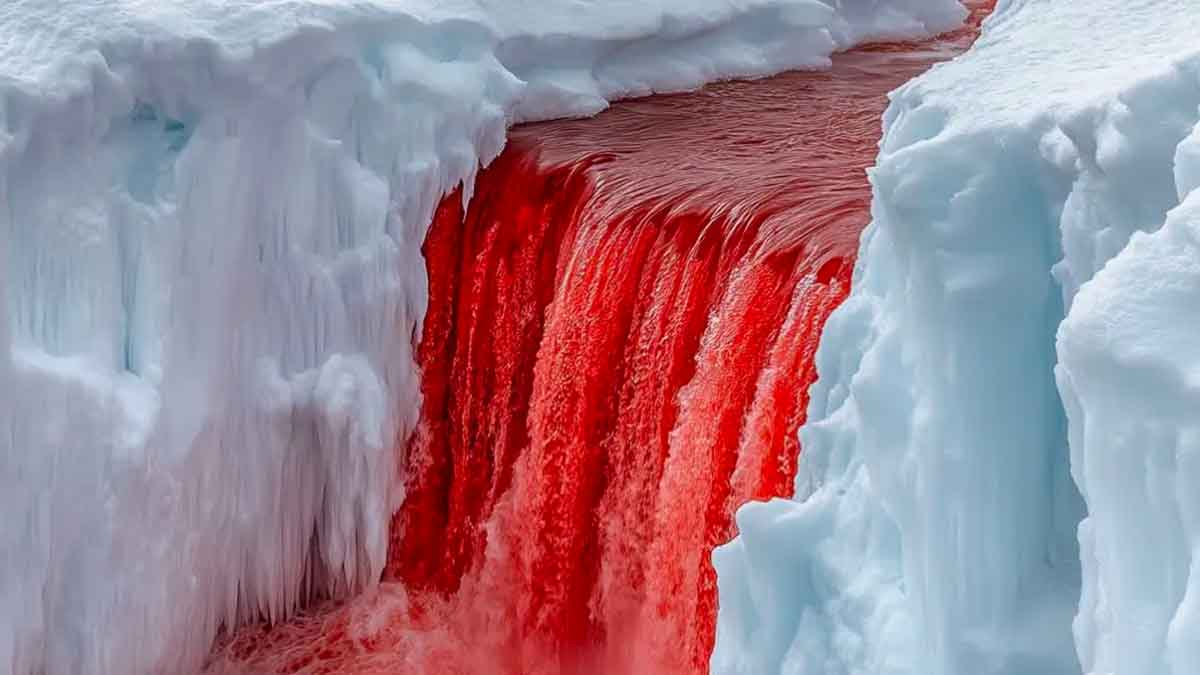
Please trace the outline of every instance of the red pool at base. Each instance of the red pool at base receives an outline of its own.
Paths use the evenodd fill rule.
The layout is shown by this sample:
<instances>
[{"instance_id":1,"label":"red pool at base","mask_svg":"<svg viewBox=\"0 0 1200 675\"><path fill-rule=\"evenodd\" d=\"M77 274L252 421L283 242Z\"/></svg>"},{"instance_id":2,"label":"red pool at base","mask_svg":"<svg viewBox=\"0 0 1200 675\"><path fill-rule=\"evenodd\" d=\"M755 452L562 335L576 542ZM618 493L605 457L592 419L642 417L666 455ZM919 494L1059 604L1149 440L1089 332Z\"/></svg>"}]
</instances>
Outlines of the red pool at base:
<instances>
[{"instance_id":1,"label":"red pool at base","mask_svg":"<svg viewBox=\"0 0 1200 675\"><path fill-rule=\"evenodd\" d=\"M790 494L820 330L829 314L847 295L859 234L869 219L870 188L864 171L874 159L887 92L933 64L963 50L975 36L975 25L931 42L869 46L835 57L833 70L714 85L697 92L618 103L597 118L519 126L502 156L481 174L466 214L457 193L444 199L425 242L431 296L418 353L424 399L420 429L402 447L407 497L395 519L384 585L345 605L314 608L291 624L245 628L218 646L210 671L267 673L674 674L705 672L714 637L717 587L709 553L732 536L732 514L744 501Z\"/></svg>"}]
</instances>

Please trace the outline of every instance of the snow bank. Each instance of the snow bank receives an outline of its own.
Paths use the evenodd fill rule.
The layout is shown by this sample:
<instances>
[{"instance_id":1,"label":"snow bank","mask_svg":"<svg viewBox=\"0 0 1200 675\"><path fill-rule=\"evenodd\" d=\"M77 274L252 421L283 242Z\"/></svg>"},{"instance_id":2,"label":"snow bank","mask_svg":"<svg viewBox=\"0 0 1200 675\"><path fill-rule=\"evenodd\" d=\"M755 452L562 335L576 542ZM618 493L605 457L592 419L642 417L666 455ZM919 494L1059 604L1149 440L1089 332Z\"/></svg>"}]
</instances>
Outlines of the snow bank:
<instances>
[{"instance_id":1,"label":"snow bank","mask_svg":"<svg viewBox=\"0 0 1200 675\"><path fill-rule=\"evenodd\" d=\"M874 184L873 224L864 235L854 291L824 329L795 501L748 505L737 516L742 537L716 552L721 606L713 672L932 675L1047 675L1059 673L1182 675L1200 667L1200 619L1195 585L1200 435L1195 419L1200 354L1193 343L1199 305L1200 151L1200 14L1191 0L1060 2L1049 0L1003 0L973 50L898 90L888 112Z\"/></svg>"},{"instance_id":2,"label":"snow bank","mask_svg":"<svg viewBox=\"0 0 1200 675\"><path fill-rule=\"evenodd\" d=\"M713 79L824 65L830 52L864 38L932 32L955 25L964 14L955 0L684 0L579 2L426 0L320 1L8 0L0 10L0 514L0 672L26 674L187 672L198 664L218 628L258 616L283 617L313 593L347 594L375 582L386 559L387 519L400 499L393 449L416 421L418 390L411 342L425 310L427 289L419 245L437 199L499 153L507 125L519 120L594 113L613 97L692 87Z\"/></svg>"}]
</instances>

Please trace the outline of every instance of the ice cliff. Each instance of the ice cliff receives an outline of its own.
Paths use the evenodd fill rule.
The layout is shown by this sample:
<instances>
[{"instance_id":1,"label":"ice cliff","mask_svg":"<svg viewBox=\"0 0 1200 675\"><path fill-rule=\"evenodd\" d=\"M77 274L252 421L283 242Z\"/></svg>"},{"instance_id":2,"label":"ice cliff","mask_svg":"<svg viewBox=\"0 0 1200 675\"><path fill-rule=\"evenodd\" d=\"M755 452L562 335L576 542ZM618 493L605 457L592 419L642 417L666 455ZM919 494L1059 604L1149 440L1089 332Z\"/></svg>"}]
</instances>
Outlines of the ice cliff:
<instances>
[{"instance_id":1,"label":"ice cliff","mask_svg":"<svg viewBox=\"0 0 1200 675\"><path fill-rule=\"evenodd\" d=\"M387 520L400 499L395 445L413 426L420 402L411 345L426 305L426 279L419 246L440 195L472 176L502 149L506 126L521 120L594 113L615 97L689 88L710 80L824 65L830 52L869 37L924 34L954 26L964 13L954 0L817 0L540 2L485 0L270 1L9 0L0 7L0 514L0 671L14 675L185 673L199 665L217 629L256 617L283 617L312 595L342 595L376 582L386 556Z\"/></svg>"},{"instance_id":2,"label":"ice cliff","mask_svg":"<svg viewBox=\"0 0 1200 675\"><path fill-rule=\"evenodd\" d=\"M721 601L714 674L912 675L1184 675L1200 669L1200 428L1195 421L1200 389L1200 247L1200 12L1191 0L1059 2L1051 0L1002 0L972 51L899 89L887 114L874 183L873 225L864 234L852 298L829 319L820 348L794 501L747 505L738 515L741 537L716 553Z\"/></svg>"}]
</instances>

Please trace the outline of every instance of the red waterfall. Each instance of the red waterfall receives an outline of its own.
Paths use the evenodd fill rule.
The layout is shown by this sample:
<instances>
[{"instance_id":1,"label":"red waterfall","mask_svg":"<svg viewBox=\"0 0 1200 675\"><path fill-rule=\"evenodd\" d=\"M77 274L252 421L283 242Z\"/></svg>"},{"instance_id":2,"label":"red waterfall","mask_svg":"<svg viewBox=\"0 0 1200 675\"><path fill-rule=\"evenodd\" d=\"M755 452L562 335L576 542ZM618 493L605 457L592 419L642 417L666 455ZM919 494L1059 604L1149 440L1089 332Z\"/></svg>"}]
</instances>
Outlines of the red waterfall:
<instances>
[{"instance_id":1,"label":"red waterfall","mask_svg":"<svg viewBox=\"0 0 1200 675\"><path fill-rule=\"evenodd\" d=\"M818 337L826 317L847 294L859 234L869 217L870 190L864 172L874 159L886 92L970 43L974 27L935 41L861 48L836 57L833 70L711 86L699 92L624 102L595 118L514 128L506 152L481 175L466 213L459 193L445 198L425 242L431 298L418 351L425 397L421 427L405 448L407 498L393 523L390 562L381 588L345 607L314 612L289 625L246 629L225 645L221 658L247 664L251 672L476 674L581 673L667 675L704 672L713 643L717 599L710 550L732 536L731 515L742 502L790 493Z\"/></svg>"}]
</instances>

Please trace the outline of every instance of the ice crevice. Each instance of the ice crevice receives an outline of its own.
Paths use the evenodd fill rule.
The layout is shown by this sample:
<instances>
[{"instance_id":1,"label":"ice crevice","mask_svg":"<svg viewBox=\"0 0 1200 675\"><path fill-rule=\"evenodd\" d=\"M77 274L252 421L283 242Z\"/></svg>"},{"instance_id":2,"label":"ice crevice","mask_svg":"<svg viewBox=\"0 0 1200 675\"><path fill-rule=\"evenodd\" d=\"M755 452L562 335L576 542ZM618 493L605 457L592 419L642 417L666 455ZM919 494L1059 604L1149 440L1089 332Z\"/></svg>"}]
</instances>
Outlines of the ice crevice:
<instances>
[{"instance_id":1,"label":"ice crevice","mask_svg":"<svg viewBox=\"0 0 1200 675\"><path fill-rule=\"evenodd\" d=\"M1197 448L1196 401L1199 241L1200 54L1190 42L1200 18L1188 2L1074 4L1029 0L1001 2L973 49L894 93L873 181L873 222L864 235L851 298L828 321L819 351L795 499L748 505L737 515L741 537L715 553L721 603L714 673L1021 675L1058 673L1184 675L1200 662L1196 581Z\"/></svg>"},{"instance_id":2,"label":"ice crevice","mask_svg":"<svg viewBox=\"0 0 1200 675\"><path fill-rule=\"evenodd\" d=\"M195 672L219 629L257 618L280 619L312 597L345 595L377 582L386 557L388 519L402 498L395 447L416 423L420 391L412 350L428 297L420 245L441 195L464 183L467 200L477 167L498 156L510 123L594 113L615 97L691 88L710 80L825 66L830 52L872 37L913 37L952 28L966 13L955 0L789 0L581 3L466 2L290 0L268 3L207 0L186 3L13 1L0 8L0 510L0 670L14 674Z\"/></svg>"}]
</instances>

